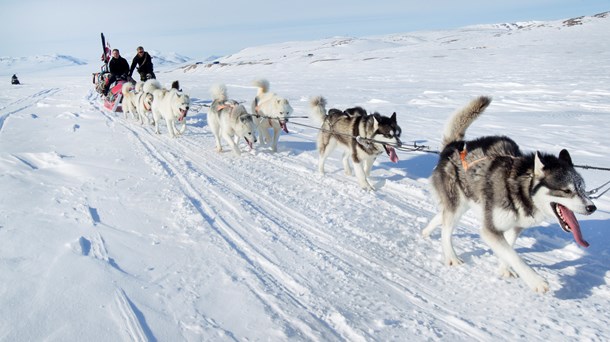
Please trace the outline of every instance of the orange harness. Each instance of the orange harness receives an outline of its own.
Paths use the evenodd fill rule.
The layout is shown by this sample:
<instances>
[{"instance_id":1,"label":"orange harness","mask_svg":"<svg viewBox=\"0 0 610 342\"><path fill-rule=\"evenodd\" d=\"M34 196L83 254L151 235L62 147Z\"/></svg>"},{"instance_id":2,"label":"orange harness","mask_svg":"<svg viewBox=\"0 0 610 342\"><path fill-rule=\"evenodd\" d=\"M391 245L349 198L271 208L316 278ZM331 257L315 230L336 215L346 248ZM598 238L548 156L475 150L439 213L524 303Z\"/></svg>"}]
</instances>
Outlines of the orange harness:
<instances>
[{"instance_id":1,"label":"orange harness","mask_svg":"<svg viewBox=\"0 0 610 342\"><path fill-rule=\"evenodd\" d=\"M231 104L221 104L223 105L218 105L217 107L217 111L219 111L226 108L231 108L231 109L235 108L235 106Z\"/></svg>"},{"instance_id":2,"label":"orange harness","mask_svg":"<svg viewBox=\"0 0 610 342\"><path fill-rule=\"evenodd\" d=\"M466 161L467 151L466 146L464 146L464 148L460 153L460 159L464 170L468 170L468 168L479 162L484 160L488 158L487 157L483 157L478 159L471 162L470 163Z\"/></svg>"}]
</instances>

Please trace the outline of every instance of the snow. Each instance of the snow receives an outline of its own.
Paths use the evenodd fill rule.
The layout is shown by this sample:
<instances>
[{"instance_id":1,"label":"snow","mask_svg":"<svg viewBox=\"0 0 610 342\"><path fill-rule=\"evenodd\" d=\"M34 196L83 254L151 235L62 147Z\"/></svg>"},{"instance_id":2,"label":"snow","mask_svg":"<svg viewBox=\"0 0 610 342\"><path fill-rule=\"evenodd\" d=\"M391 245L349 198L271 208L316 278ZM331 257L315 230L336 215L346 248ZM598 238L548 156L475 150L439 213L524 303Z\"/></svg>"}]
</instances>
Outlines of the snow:
<instances>
[{"instance_id":1,"label":"snow","mask_svg":"<svg viewBox=\"0 0 610 342\"><path fill-rule=\"evenodd\" d=\"M205 120L210 86L225 82L230 97L250 104L256 92L252 81L267 77L273 91L289 99L297 116L308 115L308 98L325 95L331 107L344 108L357 105L389 115L396 111L405 142L438 147L443 124L452 112L480 94L495 98L486 113L469 128L468 137L490 134L508 134L527 151L540 150L553 153L568 148L576 164L609 167L608 126L610 115L610 17L580 18L581 25L569 26L562 21L478 26L449 31L418 32L372 37L344 37L252 47L211 64L158 65L156 75L166 85L177 79L193 101L185 135L171 140L163 124L161 136L121 114L104 110L90 80L98 64L66 63L60 58L41 68L35 57L20 62L22 86L11 86L7 76L0 90L0 340L130 340L145 341L304 340L308 341L503 340L601 341L610 339L610 234L610 202L608 194L594 200L599 209L591 216L579 216L583 234L592 246L583 250L553 220L526 232L515 242L518 253L550 283L550 293L536 294L519 279L501 279L497 274L497 259L479 237L476 213L465 214L454 236L455 249L466 264L456 267L443 266L438 232L424 240L419 233L436 211L427 179L438 158L433 154L399 152L399 164L380 156L371 173L377 192L361 191L354 177L343 175L339 151L329 157L326 175L317 174L316 132L307 118L291 119L289 134L282 134L276 154L263 147L237 157L227 150L218 154ZM581 169L589 190L608 181L608 172ZM7 63L6 76L14 73Z\"/></svg>"}]
</instances>

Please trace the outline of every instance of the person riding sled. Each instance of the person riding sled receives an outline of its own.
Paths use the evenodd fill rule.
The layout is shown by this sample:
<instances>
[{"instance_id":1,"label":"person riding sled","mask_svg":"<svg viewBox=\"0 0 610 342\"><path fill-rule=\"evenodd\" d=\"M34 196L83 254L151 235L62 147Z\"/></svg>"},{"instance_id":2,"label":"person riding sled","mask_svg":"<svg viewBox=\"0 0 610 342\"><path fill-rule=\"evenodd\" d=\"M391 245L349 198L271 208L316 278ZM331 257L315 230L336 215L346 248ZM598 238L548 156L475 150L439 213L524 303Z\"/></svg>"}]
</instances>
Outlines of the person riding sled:
<instances>
[{"instance_id":1,"label":"person riding sled","mask_svg":"<svg viewBox=\"0 0 610 342\"><path fill-rule=\"evenodd\" d=\"M20 83L20 82L17 77L16 74L14 74L11 79L11 84L15 85L19 85Z\"/></svg>"},{"instance_id":2,"label":"person riding sled","mask_svg":"<svg viewBox=\"0 0 610 342\"><path fill-rule=\"evenodd\" d=\"M148 52L147 53L141 45L137 49L137 55L133 58L129 72L130 77L133 73L134 69L136 69L136 65L138 65L137 71L140 75L140 78L143 82L149 79L157 79L153 71L153 67L152 58Z\"/></svg>"},{"instance_id":3,"label":"person riding sled","mask_svg":"<svg viewBox=\"0 0 610 342\"><path fill-rule=\"evenodd\" d=\"M109 90L111 85L116 81L121 79L128 80L130 79L129 72L129 65L126 59L120 56L120 53L118 49L112 49L112 57L108 63L108 70L110 74L104 88L103 96L107 96Z\"/></svg>"}]
</instances>

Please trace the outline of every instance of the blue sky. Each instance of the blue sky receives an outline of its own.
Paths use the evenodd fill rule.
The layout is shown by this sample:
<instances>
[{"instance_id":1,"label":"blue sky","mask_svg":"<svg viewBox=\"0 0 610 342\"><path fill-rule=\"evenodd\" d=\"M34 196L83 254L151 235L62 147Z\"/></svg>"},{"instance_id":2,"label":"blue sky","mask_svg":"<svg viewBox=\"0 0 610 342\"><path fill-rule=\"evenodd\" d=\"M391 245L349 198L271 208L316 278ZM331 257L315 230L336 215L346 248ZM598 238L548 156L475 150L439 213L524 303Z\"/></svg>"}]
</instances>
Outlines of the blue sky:
<instances>
[{"instance_id":1,"label":"blue sky","mask_svg":"<svg viewBox=\"0 0 610 342\"><path fill-rule=\"evenodd\" d=\"M312 0L295 3L277 0L263 1L206 1L122 1L112 0L100 1L70 0L1 0L0 5L0 55L17 57L56 53L91 60L98 59L100 50L99 35L103 31L113 46L131 55L138 45L165 53L174 52L200 60L210 55L226 55L250 46L297 40L310 40L336 36L362 36L427 30L448 29L469 25L536 20L553 20L610 11L610 0L564 0L462 1L446 0L416 1L404 0L376 1L346 0L330 1Z\"/></svg>"}]
</instances>

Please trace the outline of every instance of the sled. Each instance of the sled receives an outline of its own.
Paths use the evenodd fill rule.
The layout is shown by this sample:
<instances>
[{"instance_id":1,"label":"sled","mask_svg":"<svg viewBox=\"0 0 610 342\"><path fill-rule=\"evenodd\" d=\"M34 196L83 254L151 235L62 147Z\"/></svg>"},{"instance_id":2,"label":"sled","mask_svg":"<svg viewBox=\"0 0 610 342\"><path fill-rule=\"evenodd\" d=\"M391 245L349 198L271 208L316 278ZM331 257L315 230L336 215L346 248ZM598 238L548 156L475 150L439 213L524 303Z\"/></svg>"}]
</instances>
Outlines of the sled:
<instances>
[{"instance_id":1,"label":"sled","mask_svg":"<svg viewBox=\"0 0 610 342\"><path fill-rule=\"evenodd\" d=\"M118 80L110 89L107 96L103 97L103 104L105 108L113 112L122 112L122 86L126 81L122 80Z\"/></svg>"},{"instance_id":2,"label":"sled","mask_svg":"<svg viewBox=\"0 0 610 342\"><path fill-rule=\"evenodd\" d=\"M101 58L103 64L100 71L101 72L93 73L93 84L95 85L95 89L102 98L103 107L112 112L122 112L122 107L121 103L122 99L122 86L127 80L120 79L114 82L109 89L107 96L103 95L105 86L107 85L110 74L108 71L108 62L110 59L110 46L106 41L102 32L101 36L103 51Z\"/></svg>"}]
</instances>

